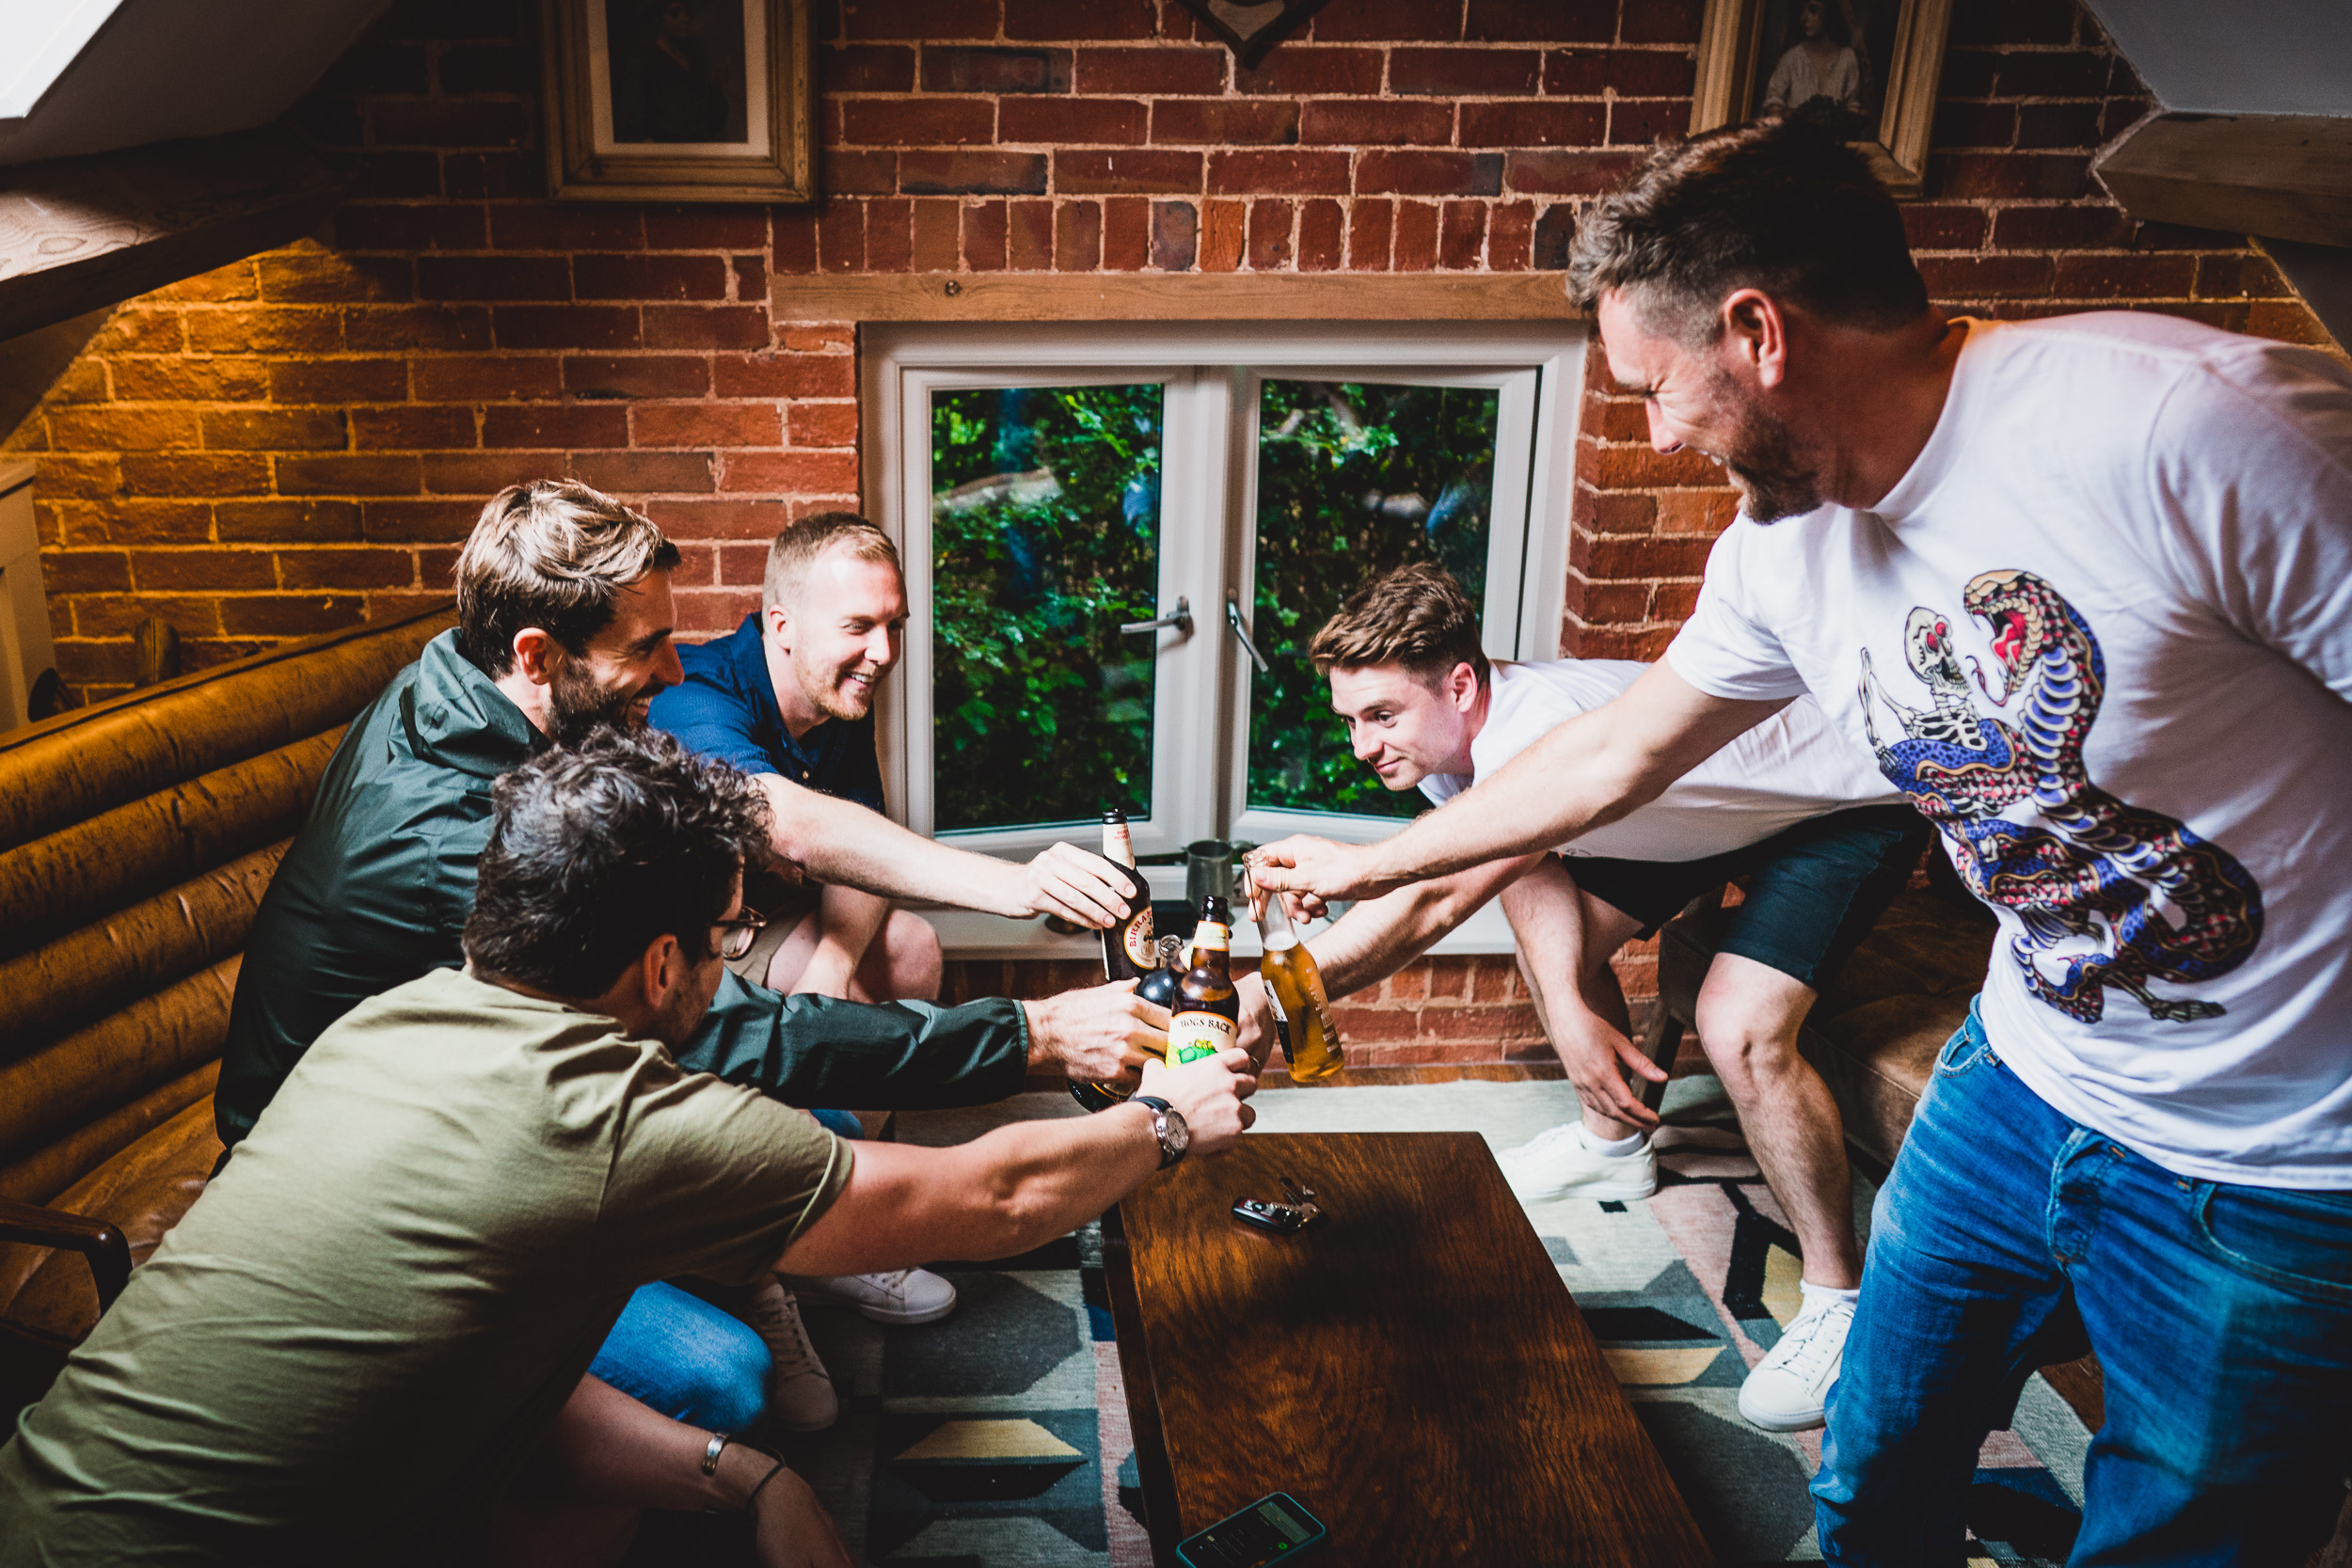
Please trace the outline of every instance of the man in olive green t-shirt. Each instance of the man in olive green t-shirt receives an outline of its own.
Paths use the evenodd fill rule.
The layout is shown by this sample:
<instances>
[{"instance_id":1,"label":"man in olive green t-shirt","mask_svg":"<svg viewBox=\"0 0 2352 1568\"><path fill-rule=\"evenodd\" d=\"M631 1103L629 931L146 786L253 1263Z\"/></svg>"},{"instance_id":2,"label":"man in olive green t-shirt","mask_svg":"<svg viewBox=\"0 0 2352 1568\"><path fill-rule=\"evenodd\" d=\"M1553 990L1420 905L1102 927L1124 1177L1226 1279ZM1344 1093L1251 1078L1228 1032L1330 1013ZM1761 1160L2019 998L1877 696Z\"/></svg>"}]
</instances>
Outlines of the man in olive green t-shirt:
<instances>
[{"instance_id":1,"label":"man in olive green t-shirt","mask_svg":"<svg viewBox=\"0 0 2352 1568\"><path fill-rule=\"evenodd\" d=\"M1214 1153L1248 1125L1246 1055L1209 1074L1148 1072L1145 1087L1175 1106L1013 1128L951 1150L841 1143L803 1112L712 1076L683 1071L669 1052L701 1019L729 950L756 927L739 911L742 855L766 833L759 796L733 770L697 761L666 736L603 733L571 752L547 752L502 781L461 973L440 970L360 1005L318 1039L223 1173L158 1249L0 1452L0 1565L179 1562L397 1563L428 1562L492 1541L580 1561L625 1551L638 1507L743 1506L751 1496L763 1562L847 1562L807 1488L768 1459L710 1442L583 1375L634 1288L671 1275L745 1284L778 1267L837 1274L949 1253L998 1257L1037 1244L1106 1206L1170 1159L1167 1121Z\"/></svg>"}]
</instances>

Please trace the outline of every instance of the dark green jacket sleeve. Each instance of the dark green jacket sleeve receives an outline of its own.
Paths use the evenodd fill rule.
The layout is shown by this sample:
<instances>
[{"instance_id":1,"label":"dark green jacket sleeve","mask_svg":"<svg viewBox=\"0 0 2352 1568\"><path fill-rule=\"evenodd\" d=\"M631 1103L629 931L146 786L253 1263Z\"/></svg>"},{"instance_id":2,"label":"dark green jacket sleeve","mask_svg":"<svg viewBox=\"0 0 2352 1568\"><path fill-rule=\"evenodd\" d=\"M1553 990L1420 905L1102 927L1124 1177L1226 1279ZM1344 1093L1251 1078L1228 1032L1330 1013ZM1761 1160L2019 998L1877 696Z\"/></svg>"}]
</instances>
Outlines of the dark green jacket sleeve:
<instances>
[{"instance_id":1,"label":"dark green jacket sleeve","mask_svg":"<svg viewBox=\"0 0 2352 1568\"><path fill-rule=\"evenodd\" d=\"M982 1104L1020 1092L1025 1076L1029 1045L1025 1013L1017 1002L996 997L946 1009L923 1003L864 1004L809 995L782 995L746 983L730 972L724 974L705 1022L675 1056L689 1070L707 1071L803 1108L927 1109Z\"/></svg>"}]
</instances>

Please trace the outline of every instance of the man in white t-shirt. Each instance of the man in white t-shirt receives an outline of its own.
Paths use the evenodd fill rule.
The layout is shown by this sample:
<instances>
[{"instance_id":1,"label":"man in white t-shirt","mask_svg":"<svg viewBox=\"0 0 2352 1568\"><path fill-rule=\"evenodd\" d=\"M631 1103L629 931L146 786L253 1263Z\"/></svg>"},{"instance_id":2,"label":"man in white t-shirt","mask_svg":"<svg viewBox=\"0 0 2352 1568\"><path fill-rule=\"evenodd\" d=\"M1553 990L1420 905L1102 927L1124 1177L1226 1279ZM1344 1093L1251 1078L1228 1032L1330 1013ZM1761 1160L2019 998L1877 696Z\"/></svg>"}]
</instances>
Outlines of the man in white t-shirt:
<instances>
[{"instance_id":1,"label":"man in white t-shirt","mask_svg":"<svg viewBox=\"0 0 2352 1568\"><path fill-rule=\"evenodd\" d=\"M1739 1408L1751 1422L1779 1432L1820 1426L1862 1273L1839 1113L1824 1083L1797 1050L1798 1030L1818 994L1918 865L1929 830L1862 749L1834 732L1816 705L1801 701L1737 740L1632 815L1543 853L1508 857L1361 903L1308 943L1329 990L1343 995L1379 982L1500 895L1544 1027L1584 1103L1583 1116L1499 1157L1511 1187L1524 1201L1646 1199L1657 1188L1654 1102L1626 1073L1662 1086L1667 1072L1629 1037L1629 1010L1609 960L1627 941L1647 938L1692 900L1742 878L1747 896L1731 911L1697 1002L1698 1034L1738 1111L1752 1150L1803 1247L1804 1307L1743 1385ZM1416 787L1440 806L1566 719L1613 701L1649 668L1632 660L1490 662L1480 647L1480 610L1454 578L1431 564L1409 564L1358 588L1309 645L1359 757L1393 791Z\"/></svg>"},{"instance_id":2,"label":"man in white t-shirt","mask_svg":"<svg viewBox=\"0 0 2352 1568\"><path fill-rule=\"evenodd\" d=\"M1656 448L1693 447L1725 463L1746 505L1713 551L1698 609L1661 663L1617 702L1560 727L1460 800L1379 846L1276 845L1267 886L1345 898L1560 840L1623 815L1736 736L1808 693L1938 825L1956 868L2002 923L1978 1009L1945 1052L1881 1199L1815 1488L1823 1554L1834 1562L1957 1560L1976 1450L2034 1368L2092 1347L2105 1371L2106 1418L2089 1453L2075 1562L2296 1560L2340 1507L2352 1382L2352 374L2324 356L2153 315L2093 315L2010 325L1947 319L1928 304L1895 208L1854 152L1804 127L1769 120L1657 150L1581 224L1570 288L1593 303L1613 376L1645 397Z\"/></svg>"}]
</instances>

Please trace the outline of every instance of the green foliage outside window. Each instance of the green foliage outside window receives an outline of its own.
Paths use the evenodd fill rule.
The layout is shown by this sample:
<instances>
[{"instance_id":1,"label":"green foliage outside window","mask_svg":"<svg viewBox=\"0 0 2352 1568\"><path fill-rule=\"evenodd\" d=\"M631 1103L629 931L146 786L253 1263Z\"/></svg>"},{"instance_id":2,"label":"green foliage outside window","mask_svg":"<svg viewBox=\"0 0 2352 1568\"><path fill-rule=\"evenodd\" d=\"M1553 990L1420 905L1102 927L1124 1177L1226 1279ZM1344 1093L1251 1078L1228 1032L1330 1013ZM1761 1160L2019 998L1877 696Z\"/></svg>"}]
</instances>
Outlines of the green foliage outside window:
<instances>
[{"instance_id":1,"label":"green foliage outside window","mask_svg":"<svg viewBox=\"0 0 2352 1568\"><path fill-rule=\"evenodd\" d=\"M1306 656L1308 643L1349 593L1375 576L1414 561L1435 562L1454 576L1476 602L1485 593L1499 394L1492 389L1270 381L1263 383L1260 420L1254 638L1272 669L1254 677L1248 798L1253 806L1409 816L1426 806L1418 790L1391 794L1352 753L1345 727L1330 710L1327 687Z\"/></svg>"},{"instance_id":2,"label":"green foliage outside window","mask_svg":"<svg viewBox=\"0 0 2352 1568\"><path fill-rule=\"evenodd\" d=\"M1120 623L1155 616L1163 388L1146 385L1057 388L989 388L934 394L931 419L934 657L934 823L939 832L1089 820L1114 803L1140 816L1151 810L1153 640L1119 634Z\"/></svg>"},{"instance_id":3,"label":"green foliage outside window","mask_svg":"<svg viewBox=\"0 0 2352 1568\"><path fill-rule=\"evenodd\" d=\"M1153 618L1156 606L1164 389L1141 386L976 389L934 394L931 418L934 666L934 823L939 832L1091 821L1106 804L1151 812L1155 640L1120 635L1120 623ZM1252 805L1406 816L1422 808L1418 792L1392 795L1357 760L1305 647L1347 594L1375 575L1411 561L1433 561L1454 573L1475 600L1484 594L1499 395L1493 389L1267 381L1262 399L1253 635L1273 669L1253 677L1248 797ZM1221 609L1195 595L1196 635L1221 636Z\"/></svg>"}]
</instances>

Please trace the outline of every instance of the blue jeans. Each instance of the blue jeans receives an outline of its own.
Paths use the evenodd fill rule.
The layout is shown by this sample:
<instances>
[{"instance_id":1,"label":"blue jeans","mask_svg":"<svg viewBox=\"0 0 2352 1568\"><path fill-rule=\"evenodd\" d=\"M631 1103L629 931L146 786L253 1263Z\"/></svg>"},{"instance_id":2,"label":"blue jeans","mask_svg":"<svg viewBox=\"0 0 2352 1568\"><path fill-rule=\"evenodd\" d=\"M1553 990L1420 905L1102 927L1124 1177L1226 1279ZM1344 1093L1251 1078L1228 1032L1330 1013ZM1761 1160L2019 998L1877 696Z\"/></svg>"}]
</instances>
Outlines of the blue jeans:
<instances>
[{"instance_id":1,"label":"blue jeans","mask_svg":"<svg viewBox=\"0 0 2352 1568\"><path fill-rule=\"evenodd\" d=\"M672 1284L658 1281L637 1290L590 1367L591 1373L672 1418L714 1431L733 1433L749 1429L765 1412L772 1355L755 1332L718 1307ZM843 1137L862 1137L862 1125L848 1112L819 1109L810 1113L823 1125Z\"/></svg>"},{"instance_id":2,"label":"blue jeans","mask_svg":"<svg viewBox=\"0 0 2352 1568\"><path fill-rule=\"evenodd\" d=\"M2352 1436L2352 1194L2256 1188L2182 1179L2056 1113L1997 1060L1975 1011L1945 1049L1876 1211L1858 1309L1829 1404L1823 1465L1813 1485L1824 1558L1844 1564L1961 1565L1967 1494L1984 1434L2008 1421L2026 1378L2038 1367L2095 1348L2106 1377L2106 1418L2088 1453L2083 1523L2070 1560L2075 1567L2299 1560L2334 1520Z\"/></svg>"},{"instance_id":3,"label":"blue jeans","mask_svg":"<svg viewBox=\"0 0 2352 1568\"><path fill-rule=\"evenodd\" d=\"M589 1372L664 1415L707 1430L734 1433L748 1429L764 1414L772 1356L755 1331L716 1307L665 1281L642 1286L632 1296L593 1362Z\"/></svg>"}]
</instances>

